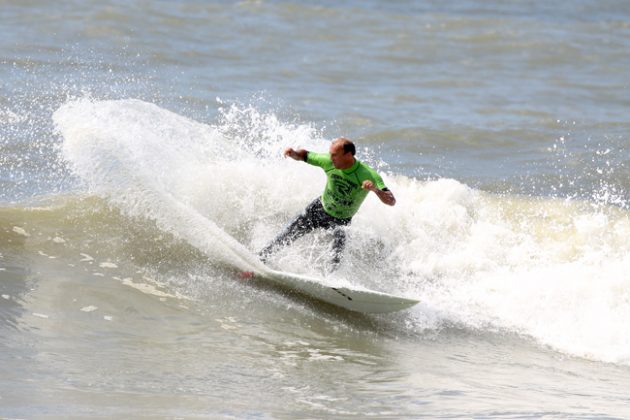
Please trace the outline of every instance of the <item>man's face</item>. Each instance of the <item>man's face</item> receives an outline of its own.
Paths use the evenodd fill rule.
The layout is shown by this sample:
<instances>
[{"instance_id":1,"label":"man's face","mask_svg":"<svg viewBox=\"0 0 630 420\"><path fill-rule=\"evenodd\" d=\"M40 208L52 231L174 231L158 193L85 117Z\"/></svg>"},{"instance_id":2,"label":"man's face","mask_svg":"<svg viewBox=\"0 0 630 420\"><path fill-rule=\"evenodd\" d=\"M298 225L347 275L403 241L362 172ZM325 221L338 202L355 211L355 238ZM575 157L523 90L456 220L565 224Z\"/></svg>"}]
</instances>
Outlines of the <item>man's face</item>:
<instances>
[{"instance_id":1,"label":"man's face","mask_svg":"<svg viewBox=\"0 0 630 420\"><path fill-rule=\"evenodd\" d=\"M344 153L343 144L335 142L330 146L330 154L332 162L335 168L340 169L346 169L350 167L354 163L352 154L350 152Z\"/></svg>"}]
</instances>

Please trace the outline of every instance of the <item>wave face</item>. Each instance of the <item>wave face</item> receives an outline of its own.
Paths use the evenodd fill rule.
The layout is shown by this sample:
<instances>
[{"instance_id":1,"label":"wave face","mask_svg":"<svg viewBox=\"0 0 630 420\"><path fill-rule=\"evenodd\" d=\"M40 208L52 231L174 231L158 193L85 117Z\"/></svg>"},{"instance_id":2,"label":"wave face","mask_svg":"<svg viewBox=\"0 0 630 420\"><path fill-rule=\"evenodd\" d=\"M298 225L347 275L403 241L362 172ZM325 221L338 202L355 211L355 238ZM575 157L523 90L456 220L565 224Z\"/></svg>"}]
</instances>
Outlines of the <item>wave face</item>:
<instances>
[{"instance_id":1,"label":"wave face","mask_svg":"<svg viewBox=\"0 0 630 420\"><path fill-rule=\"evenodd\" d=\"M492 194L476 190L450 178L424 181L392 173L367 150L359 150L359 158L380 169L399 202L391 209L370 196L348 229L349 239L342 267L335 275L338 280L416 298L424 302L401 321L406 331L413 334L450 327L524 335L559 351L598 360L630 364L630 331L625 327L630 319L630 215L624 208L581 201ZM98 101L83 99L63 104L54 114L54 125L63 138L62 154L67 164L93 195L99 196L130 225L145 226L146 238L166 233L185 248L169 255L174 264L190 262L190 253L204 255L212 264L250 270L260 264L254 254L312 199L321 193L325 177L320 169L282 158L281 151L288 145L324 151L328 144L312 126L282 123L272 114L262 114L251 108L225 107L216 125L203 124L140 100ZM324 232L305 237L277 254L271 263L284 270L319 275L325 270L328 238ZM164 243L146 240L142 246L160 248Z\"/></svg>"}]
</instances>

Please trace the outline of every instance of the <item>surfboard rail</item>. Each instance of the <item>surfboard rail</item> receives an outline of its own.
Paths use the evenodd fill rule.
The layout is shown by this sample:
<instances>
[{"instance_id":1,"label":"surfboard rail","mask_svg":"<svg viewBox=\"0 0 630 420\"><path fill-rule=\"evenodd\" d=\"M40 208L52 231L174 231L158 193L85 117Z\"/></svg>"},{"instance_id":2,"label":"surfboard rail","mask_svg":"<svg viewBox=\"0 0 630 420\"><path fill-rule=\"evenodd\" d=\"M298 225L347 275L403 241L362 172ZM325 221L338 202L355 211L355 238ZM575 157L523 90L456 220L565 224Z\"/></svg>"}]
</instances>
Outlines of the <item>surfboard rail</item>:
<instances>
[{"instance_id":1,"label":"surfboard rail","mask_svg":"<svg viewBox=\"0 0 630 420\"><path fill-rule=\"evenodd\" d=\"M269 269L255 273L255 277L263 278L273 283L336 306L352 311L364 313L389 313L407 309L419 303L417 300L362 288L353 288L328 284L322 279L305 275Z\"/></svg>"}]
</instances>

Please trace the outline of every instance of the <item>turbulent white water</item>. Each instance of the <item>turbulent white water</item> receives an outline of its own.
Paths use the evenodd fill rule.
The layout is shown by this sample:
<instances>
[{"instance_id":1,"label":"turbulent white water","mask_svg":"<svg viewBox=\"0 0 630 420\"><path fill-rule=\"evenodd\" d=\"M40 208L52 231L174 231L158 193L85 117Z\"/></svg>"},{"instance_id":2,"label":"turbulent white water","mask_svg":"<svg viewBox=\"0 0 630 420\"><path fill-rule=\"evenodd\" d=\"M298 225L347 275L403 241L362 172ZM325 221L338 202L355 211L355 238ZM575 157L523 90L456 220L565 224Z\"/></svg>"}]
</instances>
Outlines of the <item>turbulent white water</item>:
<instances>
[{"instance_id":1,"label":"turbulent white water","mask_svg":"<svg viewBox=\"0 0 630 420\"><path fill-rule=\"evenodd\" d=\"M477 191L453 179L423 181L387 172L385 163L369 157L365 150L357 156L385 172L385 182L399 200L394 208L383 207L374 196L368 199L351 224L345 259L337 276L363 286L421 299L424 304L410 312L405 322L412 332L452 325L478 330L523 334L564 353L605 361L630 364L630 331L625 327L630 319L630 218L628 212L619 208L566 200L494 195ZM234 106L224 109L217 125L205 125L140 100L100 101L85 99L66 103L54 115L55 126L63 138L63 155L73 170L93 193L106 197L109 202L130 216L155 220L160 228L193 245L214 261L246 270L259 264L254 254L293 216L322 191L324 176L319 169L280 157L285 145L326 151L327 143L313 127L283 123L273 115ZM306 237L279 254L272 263L285 270L319 274L325 264L326 234L318 234Z\"/></svg>"}]
</instances>

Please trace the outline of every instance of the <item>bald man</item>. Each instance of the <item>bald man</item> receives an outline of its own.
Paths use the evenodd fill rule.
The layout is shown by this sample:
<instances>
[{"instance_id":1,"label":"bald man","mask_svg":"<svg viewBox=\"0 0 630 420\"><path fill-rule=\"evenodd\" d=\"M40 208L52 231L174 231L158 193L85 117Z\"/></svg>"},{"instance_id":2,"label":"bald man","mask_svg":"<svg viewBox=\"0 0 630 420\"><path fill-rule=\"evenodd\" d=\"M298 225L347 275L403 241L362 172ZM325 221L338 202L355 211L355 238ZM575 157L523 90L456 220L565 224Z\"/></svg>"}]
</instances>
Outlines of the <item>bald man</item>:
<instances>
[{"instance_id":1,"label":"bald man","mask_svg":"<svg viewBox=\"0 0 630 420\"><path fill-rule=\"evenodd\" d=\"M393 206L396 202L394 195L385 185L379 174L367 165L355 158L356 148L351 140L344 138L338 138L331 143L328 153L315 153L303 149L295 150L289 147L284 152L284 156L322 168L327 176L327 182L323 194L308 205L306 209L292 222L268 245L259 254L263 262L282 247L288 245L305 234L317 229L329 230L333 233L331 271L337 268L340 262L346 239L344 227L348 226L369 192L373 192L386 205Z\"/></svg>"}]
</instances>

